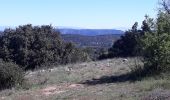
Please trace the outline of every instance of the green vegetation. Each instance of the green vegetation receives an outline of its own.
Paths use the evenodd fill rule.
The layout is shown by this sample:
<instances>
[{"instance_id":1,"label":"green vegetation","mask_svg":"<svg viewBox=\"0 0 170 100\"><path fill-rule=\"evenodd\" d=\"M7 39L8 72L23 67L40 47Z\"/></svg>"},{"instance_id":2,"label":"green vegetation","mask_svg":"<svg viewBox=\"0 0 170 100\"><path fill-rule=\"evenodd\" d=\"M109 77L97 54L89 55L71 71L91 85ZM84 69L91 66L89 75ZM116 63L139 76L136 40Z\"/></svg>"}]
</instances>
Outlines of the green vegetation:
<instances>
[{"instance_id":1,"label":"green vegetation","mask_svg":"<svg viewBox=\"0 0 170 100\"><path fill-rule=\"evenodd\" d=\"M5 30L0 37L0 57L3 61L0 62L0 88L10 88L17 85L22 83L23 78L22 73L24 73L20 70L28 70L32 69L33 70L35 69L44 67L49 68L50 66L48 65L54 65L58 66L58 65L71 63L82 62L89 60L90 60L88 54L77 48L71 43L64 43L60 37L60 33L52 28L53 27L48 25L46 26L42 26L22 25L24 26L20 26L15 29L5 29Z\"/></svg>"},{"instance_id":2,"label":"green vegetation","mask_svg":"<svg viewBox=\"0 0 170 100\"><path fill-rule=\"evenodd\" d=\"M64 41L69 42L74 42L72 43L76 44L76 46L81 48L84 47L88 47L100 49L101 48L107 48L107 49L111 47L114 41L115 41L120 38L120 36L123 34L108 34L104 35L88 36L84 35L68 34L62 34L61 37L62 37Z\"/></svg>"},{"instance_id":3,"label":"green vegetation","mask_svg":"<svg viewBox=\"0 0 170 100\"><path fill-rule=\"evenodd\" d=\"M24 83L24 73L22 69L18 66L15 64L10 62L10 63L5 62L1 60L0 61L0 90L13 87L14 86L22 86Z\"/></svg>"},{"instance_id":4,"label":"green vegetation","mask_svg":"<svg viewBox=\"0 0 170 100\"><path fill-rule=\"evenodd\" d=\"M163 0L162 5L164 10L160 10L156 19L155 20L146 16L139 30L137 21L132 27L133 28L129 30L115 42L111 48L106 51L106 48L102 49L86 48L78 48L73 44L68 42L64 42L60 36L60 32L53 29L52 25L42 26L38 26L26 25L20 26L15 29L6 29L0 37L0 89L11 88L15 86L21 86L24 82L27 78L27 82L31 85L31 95L35 93L35 94L40 95L40 99L45 95L57 95L57 97L53 96L51 98L47 97L47 99L64 99L73 98L71 99L82 97L86 99L92 98L97 99L100 97L105 97L101 99L110 99L114 98L118 99L123 98L133 98L140 97L146 92L148 93L153 91L156 89L161 89L166 90L170 89L170 81L169 77L170 67L170 9L168 0ZM111 59L98 62L94 62L78 64L72 64L78 62L83 62L91 60L102 59L111 58L116 56L116 59ZM117 57L133 57L132 59L130 58L125 59ZM140 58L137 62L133 62L136 58ZM45 66L48 70L42 70ZM33 91L35 88L40 90ZM26 76L23 75L26 71ZM59 68L52 68L57 66ZM40 70L35 71L36 68ZM35 70L33 72L29 70ZM107 84L108 86L104 85L102 84ZM37 91L41 93L37 94ZM169 93L170 96L170 90Z\"/></svg>"},{"instance_id":5,"label":"green vegetation","mask_svg":"<svg viewBox=\"0 0 170 100\"><path fill-rule=\"evenodd\" d=\"M169 3L167 0L163 0L162 4L164 9L159 11L157 19L155 20L146 16L145 15L145 19L142 23L142 25L141 30L138 30L138 24L137 22L133 25L131 30L127 31L124 36L123 36L113 44L113 46L108 50L108 54L103 58L109 57L107 58L116 57L129 57L140 56L142 59L144 63L144 67L138 68L135 69L137 74L144 76L149 75L153 76L154 75L158 75L161 73L165 73L170 71L169 64L170 66L170 24Z\"/></svg>"},{"instance_id":6,"label":"green vegetation","mask_svg":"<svg viewBox=\"0 0 170 100\"><path fill-rule=\"evenodd\" d=\"M151 31L145 32L144 36L141 39L141 47L142 55L144 59L144 64L145 64L144 68L152 75L156 74L165 73L170 71L169 64L170 66L170 13L169 15L167 10L165 11L161 11L158 13L158 17L156 21L157 22L154 22L148 18L146 21Z\"/></svg>"},{"instance_id":7,"label":"green vegetation","mask_svg":"<svg viewBox=\"0 0 170 100\"><path fill-rule=\"evenodd\" d=\"M169 21L170 15L166 13L160 12L158 15L158 16L157 20L155 24L156 28L151 32L145 32L144 36L141 39L141 44L142 48L141 48L144 60L145 66L150 74L158 74L162 72L166 72L170 71L169 69L169 65L170 61L169 62L170 56L170 26L170 19ZM150 22L148 21L147 22L150 24ZM150 19L146 19L148 20Z\"/></svg>"},{"instance_id":8,"label":"green vegetation","mask_svg":"<svg viewBox=\"0 0 170 100\"><path fill-rule=\"evenodd\" d=\"M136 48L138 44L138 41L142 34L142 31L137 29L138 25L137 21L132 27L132 29L128 31L125 32L125 35L121 36L121 38L114 43L114 45L107 51L109 52L108 57L130 57L130 56L132 57L137 55L136 50L138 48Z\"/></svg>"},{"instance_id":9,"label":"green vegetation","mask_svg":"<svg viewBox=\"0 0 170 100\"><path fill-rule=\"evenodd\" d=\"M82 50L89 54L91 60L92 59L94 61L101 59L99 58L103 59L105 57L103 57L106 51L107 54L107 49L111 47L114 41L118 40L122 34L108 34L104 35L88 36L84 35L70 34L62 34L61 37L62 37L64 41L69 42L70 42L74 43L76 47L80 48L84 48Z\"/></svg>"},{"instance_id":10,"label":"green vegetation","mask_svg":"<svg viewBox=\"0 0 170 100\"><path fill-rule=\"evenodd\" d=\"M80 50L76 49L73 44L63 42L61 38L60 37L60 33L56 31L51 27L53 26L40 26L42 27L29 25L23 25L25 26L20 26L15 29L6 29L3 33L3 34L0 38L0 58L1 58L5 61L9 62L10 61L14 62L19 65L23 67L23 69L34 69L43 65L51 64L55 63L56 64L61 64L74 63L78 61L84 61L88 59L88 55L84 53L80 53L79 54ZM76 55L77 51L79 55ZM78 56L80 57L75 57Z\"/></svg>"}]
</instances>

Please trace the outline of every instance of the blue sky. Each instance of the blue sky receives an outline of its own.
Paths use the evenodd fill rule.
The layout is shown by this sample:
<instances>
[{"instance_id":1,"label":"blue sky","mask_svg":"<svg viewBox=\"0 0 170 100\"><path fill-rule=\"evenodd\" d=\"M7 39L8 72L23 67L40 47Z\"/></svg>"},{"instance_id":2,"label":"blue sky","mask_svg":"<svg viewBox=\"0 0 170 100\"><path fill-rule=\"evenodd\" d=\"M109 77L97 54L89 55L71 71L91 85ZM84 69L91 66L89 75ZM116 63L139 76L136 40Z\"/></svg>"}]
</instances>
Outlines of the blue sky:
<instances>
[{"instance_id":1,"label":"blue sky","mask_svg":"<svg viewBox=\"0 0 170 100\"><path fill-rule=\"evenodd\" d=\"M107 29L116 28L127 28L132 26L135 21L141 22L144 18L145 14L147 14L151 16L152 17L156 17L157 10L158 0L0 0L0 26L16 26L30 23L34 25L51 24L55 26L67 26L72 27L93 28L103 28Z\"/></svg>"}]
</instances>

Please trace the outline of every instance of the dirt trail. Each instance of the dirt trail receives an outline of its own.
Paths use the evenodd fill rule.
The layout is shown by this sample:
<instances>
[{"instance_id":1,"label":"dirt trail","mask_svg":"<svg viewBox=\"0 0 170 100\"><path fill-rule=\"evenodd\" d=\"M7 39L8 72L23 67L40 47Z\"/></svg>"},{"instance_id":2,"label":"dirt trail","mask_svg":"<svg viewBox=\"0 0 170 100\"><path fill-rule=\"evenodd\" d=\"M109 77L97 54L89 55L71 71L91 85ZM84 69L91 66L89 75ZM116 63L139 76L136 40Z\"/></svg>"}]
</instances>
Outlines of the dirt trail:
<instances>
[{"instance_id":1,"label":"dirt trail","mask_svg":"<svg viewBox=\"0 0 170 100\"><path fill-rule=\"evenodd\" d=\"M48 86L44 88L37 91L37 93L41 93L39 94L49 96L52 95L62 93L68 91L70 89L80 89L84 88L84 85L80 84L65 84L58 86L56 85L52 86Z\"/></svg>"}]
</instances>

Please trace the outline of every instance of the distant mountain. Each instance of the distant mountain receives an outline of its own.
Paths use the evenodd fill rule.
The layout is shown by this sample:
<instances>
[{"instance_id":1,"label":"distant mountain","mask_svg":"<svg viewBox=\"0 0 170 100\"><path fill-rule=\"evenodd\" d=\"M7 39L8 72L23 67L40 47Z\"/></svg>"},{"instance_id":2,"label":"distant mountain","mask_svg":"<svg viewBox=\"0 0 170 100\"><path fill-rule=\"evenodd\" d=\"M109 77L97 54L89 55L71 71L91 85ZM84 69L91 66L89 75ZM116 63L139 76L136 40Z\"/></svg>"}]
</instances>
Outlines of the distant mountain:
<instances>
[{"instance_id":1,"label":"distant mountain","mask_svg":"<svg viewBox=\"0 0 170 100\"><path fill-rule=\"evenodd\" d=\"M88 36L76 34L61 34L62 37L65 42L70 42L74 43L77 47L85 47L100 48L110 48L117 39L119 39L122 34L110 34L104 35Z\"/></svg>"},{"instance_id":2,"label":"distant mountain","mask_svg":"<svg viewBox=\"0 0 170 100\"><path fill-rule=\"evenodd\" d=\"M76 29L62 28L64 29L60 29L58 30L62 33L60 34L75 34L79 35L92 36L101 35L116 34L124 34L124 31L112 29Z\"/></svg>"}]
</instances>

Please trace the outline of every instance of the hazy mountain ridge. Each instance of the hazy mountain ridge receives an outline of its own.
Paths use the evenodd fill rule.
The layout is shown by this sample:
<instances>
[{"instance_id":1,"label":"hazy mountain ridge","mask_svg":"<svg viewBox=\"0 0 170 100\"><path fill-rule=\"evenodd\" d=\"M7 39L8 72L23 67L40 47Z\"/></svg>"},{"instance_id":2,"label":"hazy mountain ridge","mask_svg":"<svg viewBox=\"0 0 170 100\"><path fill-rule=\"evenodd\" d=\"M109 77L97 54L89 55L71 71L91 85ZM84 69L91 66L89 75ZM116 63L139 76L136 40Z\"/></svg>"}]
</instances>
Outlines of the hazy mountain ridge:
<instances>
[{"instance_id":1,"label":"hazy mountain ridge","mask_svg":"<svg viewBox=\"0 0 170 100\"><path fill-rule=\"evenodd\" d=\"M61 33L62 34L77 34L91 36L99 35L114 34L124 34L124 31L116 29L88 29L76 27L78 28L75 27L73 28L66 27L54 27L55 30L59 30ZM11 26L0 26L0 31L2 31L7 28L12 28L13 29L17 27Z\"/></svg>"},{"instance_id":2,"label":"hazy mountain ridge","mask_svg":"<svg viewBox=\"0 0 170 100\"><path fill-rule=\"evenodd\" d=\"M77 34L89 36L103 35L112 34L124 34L124 31L113 29L76 29L62 28L64 29L59 29L59 31L63 34Z\"/></svg>"}]
</instances>

